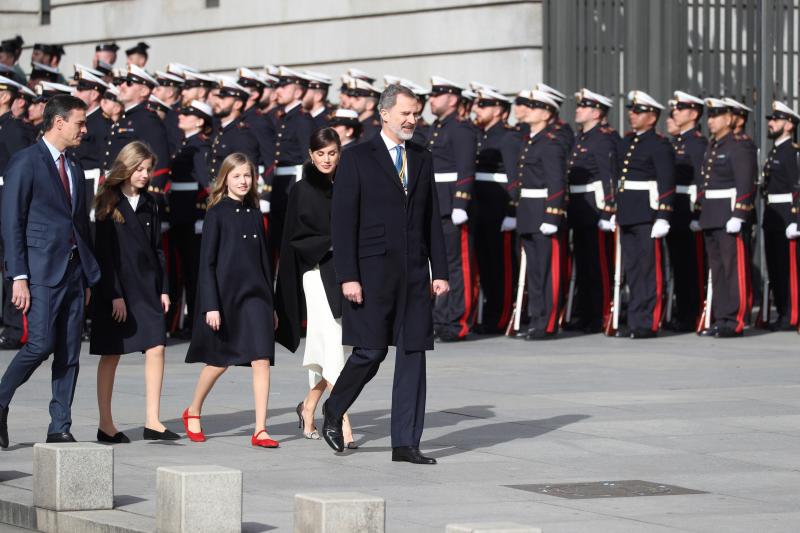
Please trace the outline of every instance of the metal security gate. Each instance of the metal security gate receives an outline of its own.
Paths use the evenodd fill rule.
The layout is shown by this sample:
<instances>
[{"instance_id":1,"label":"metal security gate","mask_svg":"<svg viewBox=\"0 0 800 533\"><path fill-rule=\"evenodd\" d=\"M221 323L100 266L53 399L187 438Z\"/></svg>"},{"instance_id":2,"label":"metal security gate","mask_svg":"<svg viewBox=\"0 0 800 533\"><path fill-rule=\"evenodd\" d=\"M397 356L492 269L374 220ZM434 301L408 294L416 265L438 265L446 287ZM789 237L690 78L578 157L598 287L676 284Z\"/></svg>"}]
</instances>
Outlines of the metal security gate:
<instances>
[{"instance_id":1,"label":"metal security gate","mask_svg":"<svg viewBox=\"0 0 800 533\"><path fill-rule=\"evenodd\" d=\"M800 0L543 0L544 67L543 78L546 83L568 92L586 87L614 98L615 107L610 116L610 122L623 132L627 128L621 108L628 89L643 89L665 105L674 90L683 90L699 96L730 96L755 109L748 124L749 132L761 146L766 146L765 117L774 98L782 99L795 110L798 106L799 84L798 51L800 39ZM565 105L564 117L570 117L575 103L571 101Z\"/></svg>"}]
</instances>

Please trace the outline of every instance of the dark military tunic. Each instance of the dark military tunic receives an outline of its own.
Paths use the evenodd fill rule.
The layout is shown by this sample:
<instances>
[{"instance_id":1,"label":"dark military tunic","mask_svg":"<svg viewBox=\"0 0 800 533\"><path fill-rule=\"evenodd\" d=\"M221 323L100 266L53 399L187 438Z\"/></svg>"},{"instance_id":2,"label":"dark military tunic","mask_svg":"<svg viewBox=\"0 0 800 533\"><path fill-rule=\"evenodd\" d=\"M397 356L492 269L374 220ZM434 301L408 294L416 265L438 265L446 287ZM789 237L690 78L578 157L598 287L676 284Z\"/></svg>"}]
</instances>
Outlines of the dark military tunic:
<instances>
[{"instance_id":1,"label":"dark military tunic","mask_svg":"<svg viewBox=\"0 0 800 533\"><path fill-rule=\"evenodd\" d=\"M178 148L184 136L183 132L178 125L179 119L180 101L171 107L169 111L166 112L163 122L166 128L170 154L174 154Z\"/></svg>"},{"instance_id":2,"label":"dark military tunic","mask_svg":"<svg viewBox=\"0 0 800 533\"><path fill-rule=\"evenodd\" d=\"M377 110L372 115L361 122L362 126L362 133L358 140L359 143L363 143L370 140L380 133L381 129L381 120Z\"/></svg>"},{"instance_id":3,"label":"dark military tunic","mask_svg":"<svg viewBox=\"0 0 800 533\"><path fill-rule=\"evenodd\" d=\"M514 231L499 232L505 216L513 217L515 212L510 192L510 188L519 154L521 142L513 130L501 121L486 130L480 130L477 143L475 195L476 205L475 214L475 245L481 285L484 297L482 317L482 331L487 332L502 332L509 321L513 298L514 270Z\"/></svg>"},{"instance_id":4,"label":"dark military tunic","mask_svg":"<svg viewBox=\"0 0 800 533\"><path fill-rule=\"evenodd\" d=\"M468 122L460 120L453 112L442 119L437 119L431 127L428 148L432 152L434 175L448 259L450 290L447 294L437 297L434 313L434 327L443 340L465 339L473 323L477 300L475 258L471 221L457 226L452 223L451 214L453 209L469 210L474 188L476 141L475 128Z\"/></svg>"},{"instance_id":5,"label":"dark military tunic","mask_svg":"<svg viewBox=\"0 0 800 533\"><path fill-rule=\"evenodd\" d=\"M224 125L221 124L212 141L209 165L209 172L212 177L216 178L224 160L228 155L238 152L247 156L254 165L258 166L259 156L259 148L257 139L241 116Z\"/></svg>"},{"instance_id":6,"label":"dark military tunic","mask_svg":"<svg viewBox=\"0 0 800 533\"><path fill-rule=\"evenodd\" d=\"M335 110L332 106L326 104L321 111L314 115L310 115L314 124L314 131L328 126L331 115Z\"/></svg>"}]
</instances>

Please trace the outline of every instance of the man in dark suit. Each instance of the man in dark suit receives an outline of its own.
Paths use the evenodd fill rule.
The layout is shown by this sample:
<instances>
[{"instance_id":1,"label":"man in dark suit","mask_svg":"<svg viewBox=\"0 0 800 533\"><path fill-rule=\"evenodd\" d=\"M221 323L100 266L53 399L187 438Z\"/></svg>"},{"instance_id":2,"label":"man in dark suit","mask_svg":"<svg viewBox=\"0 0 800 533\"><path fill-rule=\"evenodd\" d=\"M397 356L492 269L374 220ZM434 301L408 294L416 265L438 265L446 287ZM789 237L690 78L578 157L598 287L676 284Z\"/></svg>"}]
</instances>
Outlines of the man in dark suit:
<instances>
[{"instance_id":1,"label":"man in dark suit","mask_svg":"<svg viewBox=\"0 0 800 533\"><path fill-rule=\"evenodd\" d=\"M391 434L394 461L405 461L417 464L435 464L436 460L420 454L419 445L423 428L426 394L425 351L433 348L432 296L447 293L448 267L436 193L431 155L422 147L410 142L415 126L416 97L412 91L399 85L389 85L381 96L379 106L383 130L372 139L344 152L337 174L332 206L332 234L336 274L346 300L343 306L343 344L355 346L324 406L324 439L335 451L343 451L342 419L363 388L376 374L391 345L397 346L392 401Z\"/></svg>"},{"instance_id":2,"label":"man in dark suit","mask_svg":"<svg viewBox=\"0 0 800 533\"><path fill-rule=\"evenodd\" d=\"M17 388L26 382L40 364L53 354L51 416L46 442L75 442L71 432L71 405L77 380L84 309L90 294L90 287L99 281L100 272L91 250L83 168L64 153L67 149L77 147L86 131L86 104L73 96L59 95L50 99L44 110L44 134L41 141L13 155L6 171L2 203L2 235L5 246L4 269L6 276L13 280L12 303L28 317L28 341L10 363L0 381L0 446L6 448L9 443L7 424L9 404Z\"/></svg>"}]
</instances>

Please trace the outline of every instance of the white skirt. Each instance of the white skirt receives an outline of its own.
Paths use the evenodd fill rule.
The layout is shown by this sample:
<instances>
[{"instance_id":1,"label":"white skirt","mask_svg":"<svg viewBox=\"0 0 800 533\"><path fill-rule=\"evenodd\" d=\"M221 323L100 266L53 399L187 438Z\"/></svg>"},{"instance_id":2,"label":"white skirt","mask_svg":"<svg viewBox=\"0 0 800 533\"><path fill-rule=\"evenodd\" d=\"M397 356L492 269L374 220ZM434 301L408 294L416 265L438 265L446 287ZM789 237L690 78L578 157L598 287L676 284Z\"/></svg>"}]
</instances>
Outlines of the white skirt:
<instances>
[{"instance_id":1,"label":"white skirt","mask_svg":"<svg viewBox=\"0 0 800 533\"><path fill-rule=\"evenodd\" d=\"M352 348L342 346L342 332L341 319L334 319L328 302L318 267L303 274L303 286L307 311L307 325L303 365L309 372L309 386L314 388L323 378L333 385L336 381Z\"/></svg>"}]
</instances>

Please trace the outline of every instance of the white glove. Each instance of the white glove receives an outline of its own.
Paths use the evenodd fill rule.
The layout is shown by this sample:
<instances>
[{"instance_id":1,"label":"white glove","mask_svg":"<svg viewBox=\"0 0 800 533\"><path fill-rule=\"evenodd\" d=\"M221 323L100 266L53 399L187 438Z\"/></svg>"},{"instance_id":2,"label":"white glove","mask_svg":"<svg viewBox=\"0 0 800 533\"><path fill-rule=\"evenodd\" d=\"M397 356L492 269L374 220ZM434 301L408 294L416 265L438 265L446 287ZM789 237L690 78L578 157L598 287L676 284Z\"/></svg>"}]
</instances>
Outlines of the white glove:
<instances>
[{"instance_id":1,"label":"white glove","mask_svg":"<svg viewBox=\"0 0 800 533\"><path fill-rule=\"evenodd\" d=\"M732 217L727 221L725 229L727 233L732 234L738 233L741 231L742 227L743 220L736 217Z\"/></svg>"},{"instance_id":2,"label":"white glove","mask_svg":"<svg viewBox=\"0 0 800 533\"><path fill-rule=\"evenodd\" d=\"M613 232L615 229L615 222L612 216L611 220L600 219L597 224L599 229L604 232Z\"/></svg>"},{"instance_id":3,"label":"white glove","mask_svg":"<svg viewBox=\"0 0 800 533\"><path fill-rule=\"evenodd\" d=\"M543 235L548 236L554 234L558 231L558 227L555 225L547 223L542 223L539 228L539 230Z\"/></svg>"},{"instance_id":4,"label":"white glove","mask_svg":"<svg viewBox=\"0 0 800 533\"><path fill-rule=\"evenodd\" d=\"M702 228L698 220L692 220L690 223L689 227L692 232L698 232L702 231Z\"/></svg>"},{"instance_id":5,"label":"white glove","mask_svg":"<svg viewBox=\"0 0 800 533\"><path fill-rule=\"evenodd\" d=\"M517 226L517 221L515 217L505 217L501 224L501 232L506 232L515 230Z\"/></svg>"},{"instance_id":6,"label":"white glove","mask_svg":"<svg viewBox=\"0 0 800 533\"><path fill-rule=\"evenodd\" d=\"M170 227L171 227L169 223L170 222L161 222L161 233L165 233L165 232L169 231Z\"/></svg>"},{"instance_id":7,"label":"white glove","mask_svg":"<svg viewBox=\"0 0 800 533\"><path fill-rule=\"evenodd\" d=\"M665 237L669 232L670 228L670 224L664 219L657 219L653 225L651 232L651 239L657 239Z\"/></svg>"},{"instance_id":8,"label":"white glove","mask_svg":"<svg viewBox=\"0 0 800 533\"><path fill-rule=\"evenodd\" d=\"M202 234L204 219L200 219L195 222L194 227L194 232L197 236L198 235Z\"/></svg>"},{"instance_id":9,"label":"white glove","mask_svg":"<svg viewBox=\"0 0 800 533\"><path fill-rule=\"evenodd\" d=\"M796 239L800 236L800 231L798 231L798 227L797 223L791 223L785 230L786 237L791 240Z\"/></svg>"},{"instance_id":10,"label":"white glove","mask_svg":"<svg viewBox=\"0 0 800 533\"><path fill-rule=\"evenodd\" d=\"M468 221L468 217L467 213L465 210L457 208L453 208L451 214L451 219L454 225L460 225Z\"/></svg>"},{"instance_id":11,"label":"white glove","mask_svg":"<svg viewBox=\"0 0 800 533\"><path fill-rule=\"evenodd\" d=\"M259 200L259 203L260 211L265 214L270 212L270 202L266 200Z\"/></svg>"}]
</instances>

